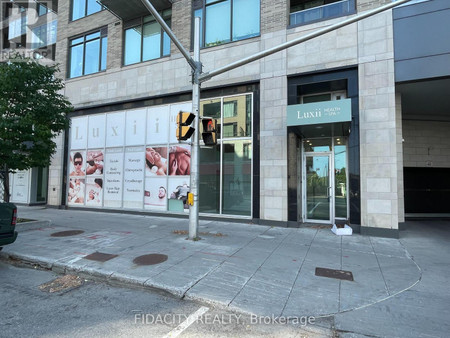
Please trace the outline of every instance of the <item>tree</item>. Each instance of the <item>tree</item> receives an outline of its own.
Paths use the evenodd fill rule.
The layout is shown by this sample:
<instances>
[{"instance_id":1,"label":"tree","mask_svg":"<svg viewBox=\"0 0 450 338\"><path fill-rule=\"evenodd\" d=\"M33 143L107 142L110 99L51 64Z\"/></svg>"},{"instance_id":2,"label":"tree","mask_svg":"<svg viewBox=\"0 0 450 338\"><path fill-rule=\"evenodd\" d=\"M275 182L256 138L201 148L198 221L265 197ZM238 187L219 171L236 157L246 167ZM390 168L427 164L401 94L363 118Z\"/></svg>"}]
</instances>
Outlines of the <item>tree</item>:
<instances>
[{"instance_id":1,"label":"tree","mask_svg":"<svg viewBox=\"0 0 450 338\"><path fill-rule=\"evenodd\" d=\"M62 80L55 75L59 71L56 65L49 66L41 64L37 61L16 55L5 62L0 63L0 179L3 183L4 191L4 201L9 202L9 173L13 173L17 170L25 170L35 167L48 167L52 156L56 150L56 144L53 138L69 127L69 120L67 115L73 108L69 101L61 94L64 85Z\"/></svg>"}]
</instances>

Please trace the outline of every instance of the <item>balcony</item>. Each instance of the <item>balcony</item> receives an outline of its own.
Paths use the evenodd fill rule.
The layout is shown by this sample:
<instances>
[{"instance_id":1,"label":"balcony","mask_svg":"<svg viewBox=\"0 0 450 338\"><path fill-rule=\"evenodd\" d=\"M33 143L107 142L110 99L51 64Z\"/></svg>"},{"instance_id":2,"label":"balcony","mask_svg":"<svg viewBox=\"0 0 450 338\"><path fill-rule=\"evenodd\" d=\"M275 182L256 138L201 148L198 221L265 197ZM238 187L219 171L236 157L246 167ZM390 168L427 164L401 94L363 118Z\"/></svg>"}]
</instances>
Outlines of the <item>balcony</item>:
<instances>
[{"instance_id":1,"label":"balcony","mask_svg":"<svg viewBox=\"0 0 450 338\"><path fill-rule=\"evenodd\" d=\"M355 0L343 0L311 8L305 9L291 13L290 14L290 26L296 26L328 19L347 15L352 14L356 12L355 7Z\"/></svg>"}]
</instances>

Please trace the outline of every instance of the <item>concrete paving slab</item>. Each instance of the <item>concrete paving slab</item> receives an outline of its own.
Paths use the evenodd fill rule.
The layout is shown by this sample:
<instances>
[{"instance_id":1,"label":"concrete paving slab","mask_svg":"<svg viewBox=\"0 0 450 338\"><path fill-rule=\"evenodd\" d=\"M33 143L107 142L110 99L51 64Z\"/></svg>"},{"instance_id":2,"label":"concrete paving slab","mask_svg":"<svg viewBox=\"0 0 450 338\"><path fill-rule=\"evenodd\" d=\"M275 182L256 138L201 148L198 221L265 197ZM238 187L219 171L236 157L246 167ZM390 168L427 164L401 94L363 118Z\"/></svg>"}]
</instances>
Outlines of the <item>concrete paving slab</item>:
<instances>
[{"instance_id":1,"label":"concrete paving slab","mask_svg":"<svg viewBox=\"0 0 450 338\"><path fill-rule=\"evenodd\" d=\"M372 304L379 300L384 299L390 295L386 289L379 289L373 286L349 284L353 282L347 282L343 281L341 284L340 293L340 304L339 311L347 311Z\"/></svg>"},{"instance_id":2,"label":"concrete paving slab","mask_svg":"<svg viewBox=\"0 0 450 338\"><path fill-rule=\"evenodd\" d=\"M267 316L273 315L280 316L283 310L285 304L290 294L291 289L282 286L278 286L258 280L252 278L239 293L230 304L230 308L236 308L248 312L256 313Z\"/></svg>"},{"instance_id":3,"label":"concrete paving slab","mask_svg":"<svg viewBox=\"0 0 450 338\"><path fill-rule=\"evenodd\" d=\"M373 249L376 254L393 256L404 257L406 253L404 247L401 242L396 239L384 238L375 237L371 237L370 240L373 246Z\"/></svg>"},{"instance_id":4,"label":"concrete paving slab","mask_svg":"<svg viewBox=\"0 0 450 338\"><path fill-rule=\"evenodd\" d=\"M308 288L304 288L298 290L290 296L282 313L283 316L314 316L316 317L336 313L339 311L339 299L338 294L330 292L318 291L312 290Z\"/></svg>"},{"instance_id":5,"label":"concrete paving slab","mask_svg":"<svg viewBox=\"0 0 450 338\"><path fill-rule=\"evenodd\" d=\"M315 275L315 267L302 266L301 270L297 278L293 287L293 291L300 291L305 288L312 291L319 291L321 290L325 293L332 293L339 294L339 290L340 280L332 278L320 277Z\"/></svg>"},{"instance_id":6,"label":"concrete paving slab","mask_svg":"<svg viewBox=\"0 0 450 338\"><path fill-rule=\"evenodd\" d=\"M367 268L371 267L375 268L375 267L379 268L379 263L376 255L372 252L365 252L359 251L356 255L354 251L343 249L342 252L342 267L344 270L348 270L352 268L365 267Z\"/></svg>"},{"instance_id":7,"label":"concrete paving slab","mask_svg":"<svg viewBox=\"0 0 450 338\"><path fill-rule=\"evenodd\" d=\"M411 286L420 280L422 273L414 262L407 258L380 256L378 258L383 276L388 288L391 293L395 293L405 289L407 287Z\"/></svg>"},{"instance_id":8,"label":"concrete paving slab","mask_svg":"<svg viewBox=\"0 0 450 338\"><path fill-rule=\"evenodd\" d=\"M185 295L186 299L194 300L204 302L215 305L219 305L221 306L228 307L231 302L240 291L241 287L237 288L229 284L223 283L219 280L214 280L214 278L209 278L207 277L201 281L188 290Z\"/></svg>"}]
</instances>

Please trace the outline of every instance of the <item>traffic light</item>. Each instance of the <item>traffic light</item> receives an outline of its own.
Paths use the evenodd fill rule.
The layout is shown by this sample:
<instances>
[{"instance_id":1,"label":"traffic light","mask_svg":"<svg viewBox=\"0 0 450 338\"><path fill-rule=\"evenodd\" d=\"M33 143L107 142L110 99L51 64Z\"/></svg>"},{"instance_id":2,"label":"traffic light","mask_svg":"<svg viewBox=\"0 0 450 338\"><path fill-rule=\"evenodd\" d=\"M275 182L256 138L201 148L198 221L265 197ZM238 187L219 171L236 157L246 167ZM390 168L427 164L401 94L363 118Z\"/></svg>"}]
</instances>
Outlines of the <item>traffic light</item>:
<instances>
[{"instance_id":1,"label":"traffic light","mask_svg":"<svg viewBox=\"0 0 450 338\"><path fill-rule=\"evenodd\" d=\"M180 111L177 116L177 126L176 135L178 140L180 141L184 140L188 140L192 135L195 130L196 129L191 127L191 124L195 117L194 113Z\"/></svg>"},{"instance_id":2,"label":"traffic light","mask_svg":"<svg viewBox=\"0 0 450 338\"><path fill-rule=\"evenodd\" d=\"M206 146L212 146L217 144L217 137L216 133L217 129L217 123L215 119L211 118L207 118L203 117L202 120L203 131L202 134L202 138Z\"/></svg>"}]
</instances>

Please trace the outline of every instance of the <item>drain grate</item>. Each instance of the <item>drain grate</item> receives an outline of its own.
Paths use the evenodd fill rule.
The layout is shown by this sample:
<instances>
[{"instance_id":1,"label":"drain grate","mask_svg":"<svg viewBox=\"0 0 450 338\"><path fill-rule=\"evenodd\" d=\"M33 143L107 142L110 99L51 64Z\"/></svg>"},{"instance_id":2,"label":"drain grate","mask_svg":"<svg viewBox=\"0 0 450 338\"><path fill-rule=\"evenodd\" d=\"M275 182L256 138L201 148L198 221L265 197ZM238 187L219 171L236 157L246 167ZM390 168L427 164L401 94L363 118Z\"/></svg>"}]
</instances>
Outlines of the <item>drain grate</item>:
<instances>
[{"instance_id":1,"label":"drain grate","mask_svg":"<svg viewBox=\"0 0 450 338\"><path fill-rule=\"evenodd\" d=\"M139 265L154 265L159 264L166 261L168 258L168 256L163 254L147 254L149 255L144 255L136 257L133 261L134 264Z\"/></svg>"},{"instance_id":2,"label":"drain grate","mask_svg":"<svg viewBox=\"0 0 450 338\"><path fill-rule=\"evenodd\" d=\"M315 274L316 276L332 278L343 280L354 281L352 272L348 271L323 268L316 267Z\"/></svg>"},{"instance_id":3,"label":"drain grate","mask_svg":"<svg viewBox=\"0 0 450 338\"><path fill-rule=\"evenodd\" d=\"M52 232L51 237L65 237L77 235L84 233L84 231L80 230L71 230L67 231L64 231L53 233Z\"/></svg>"},{"instance_id":4,"label":"drain grate","mask_svg":"<svg viewBox=\"0 0 450 338\"><path fill-rule=\"evenodd\" d=\"M98 252L95 252L82 258L86 259L101 262L105 262L112 259L116 257L118 257L118 255L104 253Z\"/></svg>"}]
</instances>

